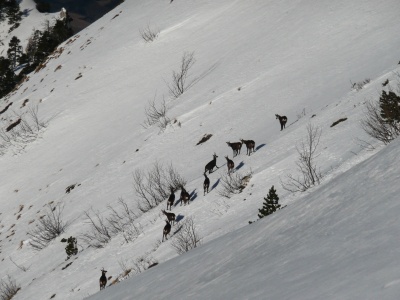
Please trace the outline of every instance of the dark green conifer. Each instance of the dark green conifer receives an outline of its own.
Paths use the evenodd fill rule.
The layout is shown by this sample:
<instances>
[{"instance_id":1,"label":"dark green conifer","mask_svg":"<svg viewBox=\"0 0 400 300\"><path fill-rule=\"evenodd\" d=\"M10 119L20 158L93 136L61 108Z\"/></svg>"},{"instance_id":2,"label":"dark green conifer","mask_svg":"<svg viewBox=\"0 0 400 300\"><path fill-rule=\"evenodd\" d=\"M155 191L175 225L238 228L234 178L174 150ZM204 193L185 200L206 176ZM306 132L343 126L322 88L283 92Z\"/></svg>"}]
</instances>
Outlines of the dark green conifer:
<instances>
[{"instance_id":1,"label":"dark green conifer","mask_svg":"<svg viewBox=\"0 0 400 300\"><path fill-rule=\"evenodd\" d=\"M273 213L281 208L281 204L278 204L279 198L274 187L275 186L272 186L268 194L264 199L263 207L260 210L259 208L259 212L258 216L260 219L264 217Z\"/></svg>"},{"instance_id":2,"label":"dark green conifer","mask_svg":"<svg viewBox=\"0 0 400 300\"><path fill-rule=\"evenodd\" d=\"M395 93L391 91L387 92L383 90L380 99L381 117L387 122L391 124L400 122L400 97L395 94Z\"/></svg>"}]
</instances>

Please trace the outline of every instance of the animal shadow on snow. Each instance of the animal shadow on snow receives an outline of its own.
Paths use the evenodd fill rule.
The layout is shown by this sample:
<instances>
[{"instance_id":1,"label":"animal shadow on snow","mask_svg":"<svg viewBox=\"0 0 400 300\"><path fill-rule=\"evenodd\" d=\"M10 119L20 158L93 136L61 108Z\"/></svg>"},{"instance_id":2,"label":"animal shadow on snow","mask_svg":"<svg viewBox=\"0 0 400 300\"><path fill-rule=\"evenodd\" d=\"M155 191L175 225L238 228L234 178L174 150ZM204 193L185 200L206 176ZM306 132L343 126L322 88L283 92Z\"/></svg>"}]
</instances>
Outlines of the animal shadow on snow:
<instances>
[{"instance_id":1,"label":"animal shadow on snow","mask_svg":"<svg viewBox=\"0 0 400 300\"><path fill-rule=\"evenodd\" d=\"M211 191L216 188L219 184L220 180L220 178L212 185L211 190Z\"/></svg>"},{"instance_id":2,"label":"animal shadow on snow","mask_svg":"<svg viewBox=\"0 0 400 300\"><path fill-rule=\"evenodd\" d=\"M175 223L177 223L181 221L183 218L184 220L184 216L180 214L179 213L175 220Z\"/></svg>"},{"instance_id":3,"label":"animal shadow on snow","mask_svg":"<svg viewBox=\"0 0 400 300\"><path fill-rule=\"evenodd\" d=\"M194 189L190 194L189 198L189 202L191 202L195 200L196 199L198 195L196 191L196 189Z\"/></svg>"},{"instance_id":4,"label":"animal shadow on snow","mask_svg":"<svg viewBox=\"0 0 400 300\"><path fill-rule=\"evenodd\" d=\"M235 171L236 171L243 167L244 166L244 162L243 161L241 162L236 166Z\"/></svg>"},{"instance_id":5,"label":"animal shadow on snow","mask_svg":"<svg viewBox=\"0 0 400 300\"><path fill-rule=\"evenodd\" d=\"M267 145L265 144L260 144L260 145L256 147L256 151L257 151L263 147Z\"/></svg>"},{"instance_id":6,"label":"animal shadow on snow","mask_svg":"<svg viewBox=\"0 0 400 300\"><path fill-rule=\"evenodd\" d=\"M183 225L180 225L173 233L173 235L177 234L183 227Z\"/></svg>"}]
</instances>

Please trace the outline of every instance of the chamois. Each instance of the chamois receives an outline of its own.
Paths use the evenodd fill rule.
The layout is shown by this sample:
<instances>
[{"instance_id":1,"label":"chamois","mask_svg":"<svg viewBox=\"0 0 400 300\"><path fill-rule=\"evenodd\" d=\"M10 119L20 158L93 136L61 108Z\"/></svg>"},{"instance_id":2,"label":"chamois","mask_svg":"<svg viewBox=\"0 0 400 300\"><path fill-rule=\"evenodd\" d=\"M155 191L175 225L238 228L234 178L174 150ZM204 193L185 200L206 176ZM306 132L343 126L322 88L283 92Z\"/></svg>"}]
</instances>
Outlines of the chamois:
<instances>
[{"instance_id":1,"label":"chamois","mask_svg":"<svg viewBox=\"0 0 400 300\"><path fill-rule=\"evenodd\" d=\"M167 211L168 209L168 205L170 208L171 211L172 209L172 205L173 205L175 200L175 196L173 187L170 187L171 193L167 201Z\"/></svg>"},{"instance_id":2,"label":"chamois","mask_svg":"<svg viewBox=\"0 0 400 300\"><path fill-rule=\"evenodd\" d=\"M233 152L233 157L234 157L239 154L240 154L241 146L242 148L242 143L238 142L230 143L231 142L226 142L228 145L229 146L232 148Z\"/></svg>"},{"instance_id":3,"label":"chamois","mask_svg":"<svg viewBox=\"0 0 400 300\"><path fill-rule=\"evenodd\" d=\"M205 172L204 174L205 178L203 185L204 191L204 197L207 191L208 194L209 190L210 180L207 176Z\"/></svg>"},{"instance_id":4,"label":"chamois","mask_svg":"<svg viewBox=\"0 0 400 300\"><path fill-rule=\"evenodd\" d=\"M255 152L255 142L252 140L246 140L240 139L242 143L244 143L245 144L247 149L247 153L246 154L250 156L251 152Z\"/></svg>"},{"instance_id":5,"label":"chamois","mask_svg":"<svg viewBox=\"0 0 400 300\"><path fill-rule=\"evenodd\" d=\"M102 274L99 280L100 286L100 290L104 289L107 283L107 278L105 274L107 272L103 267L101 271L102 273Z\"/></svg>"},{"instance_id":6,"label":"chamois","mask_svg":"<svg viewBox=\"0 0 400 300\"><path fill-rule=\"evenodd\" d=\"M181 205L181 207L183 202L186 206L187 202L191 203L189 202L190 200L190 194L186 191L184 187L182 185L181 190L180 199Z\"/></svg>"},{"instance_id":7,"label":"chamois","mask_svg":"<svg viewBox=\"0 0 400 300\"><path fill-rule=\"evenodd\" d=\"M277 114L275 114L277 120L278 118L281 126L281 132L285 127L286 122L287 124L287 117L285 116L281 116Z\"/></svg>"},{"instance_id":8,"label":"chamois","mask_svg":"<svg viewBox=\"0 0 400 300\"><path fill-rule=\"evenodd\" d=\"M167 211L163 210L162 211L166 216L168 220L168 221L172 223L173 226L175 222L175 214L170 212L165 212Z\"/></svg>"},{"instance_id":9,"label":"chamois","mask_svg":"<svg viewBox=\"0 0 400 300\"><path fill-rule=\"evenodd\" d=\"M171 225L167 219L166 222L167 223L164 228L163 231L163 236L162 243L164 240L164 236L167 241L167 236L170 232L171 228Z\"/></svg>"},{"instance_id":10,"label":"chamois","mask_svg":"<svg viewBox=\"0 0 400 300\"><path fill-rule=\"evenodd\" d=\"M229 156L225 156L225 157L227 161L228 173L229 175L232 170L233 170L234 166L234 162L227 157Z\"/></svg>"},{"instance_id":11,"label":"chamois","mask_svg":"<svg viewBox=\"0 0 400 300\"><path fill-rule=\"evenodd\" d=\"M213 158L213 160L208 163L207 164L205 167L205 174L208 170L210 175L210 173L211 173L214 168L215 167L219 168L218 167L216 164L216 160L218 156L214 153Z\"/></svg>"}]
</instances>

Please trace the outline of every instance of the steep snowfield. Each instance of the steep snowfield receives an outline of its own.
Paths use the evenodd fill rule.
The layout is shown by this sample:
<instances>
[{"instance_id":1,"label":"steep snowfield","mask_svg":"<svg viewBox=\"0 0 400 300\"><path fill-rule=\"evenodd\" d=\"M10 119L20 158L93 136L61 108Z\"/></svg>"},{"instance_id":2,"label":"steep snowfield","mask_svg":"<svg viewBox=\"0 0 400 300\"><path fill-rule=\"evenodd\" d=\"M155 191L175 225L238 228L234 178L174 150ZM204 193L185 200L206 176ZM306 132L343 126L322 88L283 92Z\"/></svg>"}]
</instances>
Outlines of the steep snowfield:
<instances>
[{"instance_id":1,"label":"steep snowfield","mask_svg":"<svg viewBox=\"0 0 400 300\"><path fill-rule=\"evenodd\" d=\"M1 104L0 110L12 102L11 109L1 116L3 128L17 119L16 114L25 114L28 106L39 106L39 118L50 119L49 125L35 142L8 151L0 160L0 222L0 278L11 274L22 287L14 299L48 299L56 293L55 299L82 299L97 292L101 267L105 268L113 279L123 272L118 263L131 261L147 253L160 263L156 268L96 295L99 299L132 299L135 292L142 299L181 298L215 298L257 299L271 292L271 299L287 299L334 298L339 291L342 299L367 298L374 293L390 299L397 289L395 266L387 262L398 257L394 241L388 239L397 231L395 196L399 191L396 165L393 161L398 147L397 141L385 149L365 135L360 126L365 100L377 100L384 81L389 78L393 89L398 85L397 68L400 24L397 20L400 4L393 0L378 4L374 1L284 1L172 1L127 1L65 43L40 71L35 73ZM135 242L126 244L119 235L102 249L87 248L79 237L89 229L83 212L91 208L108 215L107 205L116 206L119 196L136 208L137 199L132 187L132 173L139 168L147 169L156 161L173 164L188 181L187 190L194 195L191 205L174 207L173 212L185 218L192 215L206 245L178 258L169 241L158 245L165 219L160 213L165 203L137 219L145 231ZM321 186L302 194L291 195L281 188L280 181L289 173L296 174L296 146L305 136L309 121L321 128L322 134L317 162L325 176ZM44 212L44 205L52 201L65 204L63 219L74 222L62 237L77 236L81 252L68 262L60 237L39 253L30 248L27 233ZM226 173L225 154L232 158L232 151L225 143L240 138L256 140L257 152L248 158L244 150L234 160L239 172L254 172L249 186L240 194L226 200L217 194L221 174ZM195 84L176 100L169 99L167 87L185 52L194 52L195 62L188 81L195 80ZM168 117L178 120L162 133L155 127L143 129L144 110L149 100L160 100L164 97L169 107ZM277 188L281 203L288 206L283 210L249 227L247 221L254 220L271 185ZM215 151L218 155L218 170L210 175L213 190L204 198L202 188L204 166ZM161 30L159 36L153 43L144 43L138 31L148 26ZM371 77L371 82L358 92L350 89L350 81L357 82ZM288 115L287 128L281 132L275 113ZM372 143L377 148L370 152L360 147L357 138ZM195 145L206 132L214 135L203 145ZM385 205L380 205L375 196L387 194ZM67 195L65 190L70 184L80 184ZM348 120L331 128L332 123L344 117ZM25 273L8 259L28 269ZM18 219L20 204L25 206Z\"/></svg>"}]
</instances>

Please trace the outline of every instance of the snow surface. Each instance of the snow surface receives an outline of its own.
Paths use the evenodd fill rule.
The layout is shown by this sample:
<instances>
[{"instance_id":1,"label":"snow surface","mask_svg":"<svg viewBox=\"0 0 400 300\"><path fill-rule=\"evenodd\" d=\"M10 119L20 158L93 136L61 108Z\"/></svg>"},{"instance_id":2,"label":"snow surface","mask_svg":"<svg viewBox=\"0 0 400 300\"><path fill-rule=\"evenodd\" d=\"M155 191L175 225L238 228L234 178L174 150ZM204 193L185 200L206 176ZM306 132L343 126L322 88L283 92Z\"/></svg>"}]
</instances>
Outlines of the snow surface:
<instances>
[{"instance_id":1,"label":"snow surface","mask_svg":"<svg viewBox=\"0 0 400 300\"><path fill-rule=\"evenodd\" d=\"M51 58L42 70L32 74L15 92L3 100L0 109L12 102L11 110L1 116L4 127L16 119L15 114L26 114L27 107L38 105L40 117L51 121L34 143L11 149L0 159L0 228L0 279L9 274L22 286L15 299L63 299L81 299L93 295L91 299L358 299L398 299L400 275L395 263L400 257L397 239L399 178L398 165L399 140L385 147L368 137L360 127L365 101L378 99L384 81L389 78L391 87L397 89L399 82L397 62L400 44L399 1L378 2L370 0L341 1L193 1L147 1L127 1L60 46L61 55ZM195 196L189 206L174 206L173 212L185 218L193 216L204 245L179 257L171 246L171 240L160 244L165 217L160 213L164 203L137 219L145 231L138 239L128 245L119 235L102 249L87 248L79 237L89 229L83 211L93 208L108 216L108 205L116 207L120 197L136 208L137 198L132 187L132 173L139 168L148 169L156 161L173 164L188 181L187 190ZM310 122L322 130L317 162L324 176L322 184L304 193L291 194L283 190L279 182L289 173L296 174L296 147L306 135L306 127ZM27 233L43 213L45 205L52 201L65 204L63 219L73 222L66 232L42 251L36 252L30 247ZM233 160L241 173L254 172L249 185L242 193L226 200L218 195L219 179L227 171L224 156L232 157L232 151L225 143L241 139L255 139L257 150L251 157L245 155L245 149ZM123 272L118 263L129 263L146 254L157 260L158 266L98 293L98 280L104 267L113 280ZM185 52L194 52L196 61L190 72L194 85L177 99L169 99L167 84ZM149 100L161 100L164 95L169 107L168 116L178 121L161 133L157 127L143 128L144 110ZM265 196L273 184L285 209L253 224ZM212 191L204 197L202 187L204 166L216 151L218 170L210 175ZM78 236L80 253L68 261L60 238ZM148 26L161 30L158 37L153 43L144 43L138 30ZM370 77L371 82L359 91L351 90L351 82L358 82ZM288 116L287 128L281 132L275 113ZM195 145L205 133L214 134L210 140L200 146ZM376 148L371 152L360 146L360 139ZM74 183L81 184L66 195L65 188ZM332 123L344 117L348 119L332 128ZM25 273L10 260L28 269ZM18 220L19 205L25 205ZM28 99L28 106L21 106ZM7 238L13 229L15 234Z\"/></svg>"}]
</instances>

